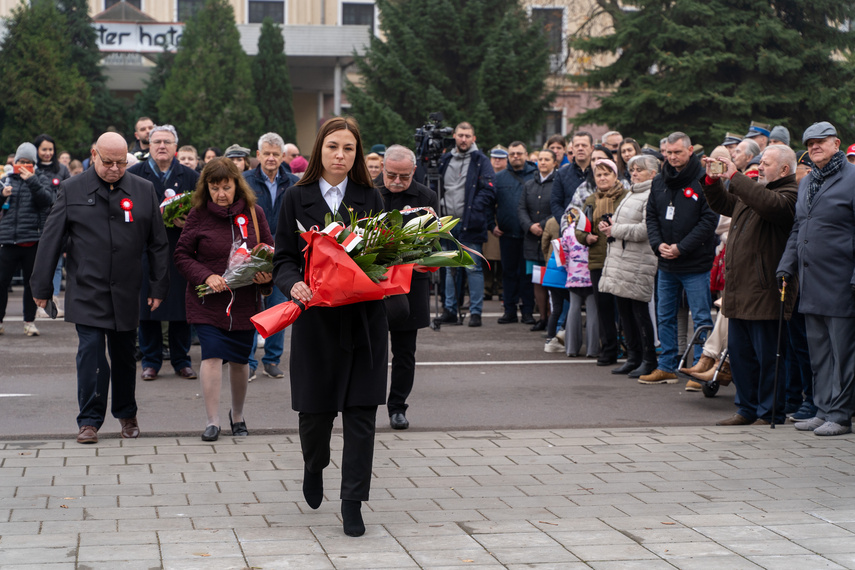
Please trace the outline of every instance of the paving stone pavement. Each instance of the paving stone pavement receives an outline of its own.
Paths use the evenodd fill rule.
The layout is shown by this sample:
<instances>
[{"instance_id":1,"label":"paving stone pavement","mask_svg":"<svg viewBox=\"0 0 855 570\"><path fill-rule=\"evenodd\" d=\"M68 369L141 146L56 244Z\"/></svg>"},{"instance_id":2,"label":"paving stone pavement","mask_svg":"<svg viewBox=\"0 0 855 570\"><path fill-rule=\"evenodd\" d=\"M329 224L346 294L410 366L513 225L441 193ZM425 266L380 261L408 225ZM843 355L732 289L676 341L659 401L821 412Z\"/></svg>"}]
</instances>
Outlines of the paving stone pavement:
<instances>
[{"instance_id":1,"label":"paving stone pavement","mask_svg":"<svg viewBox=\"0 0 855 570\"><path fill-rule=\"evenodd\" d=\"M195 437L143 437L137 440L106 439L87 447L70 440L0 441L0 569L282 569L563 569L794 569L855 568L855 449L853 437L822 438L787 427L728 427L542 430L457 432L384 431L377 435L371 501L362 506L368 532L360 539L342 534L337 495L340 474L336 460L325 472L326 500L316 512L306 506L301 493L302 466L297 435L225 437L212 444ZM341 435L334 435L333 446L340 450Z\"/></svg>"}]
</instances>

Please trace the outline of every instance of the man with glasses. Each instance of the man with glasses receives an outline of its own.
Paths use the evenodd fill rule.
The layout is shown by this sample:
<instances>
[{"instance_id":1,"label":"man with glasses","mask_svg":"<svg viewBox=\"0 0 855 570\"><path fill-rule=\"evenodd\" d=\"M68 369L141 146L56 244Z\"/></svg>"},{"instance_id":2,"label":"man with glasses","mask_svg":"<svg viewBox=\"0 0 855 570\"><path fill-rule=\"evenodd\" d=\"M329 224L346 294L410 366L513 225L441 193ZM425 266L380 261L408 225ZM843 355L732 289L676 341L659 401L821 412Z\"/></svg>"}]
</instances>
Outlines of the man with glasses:
<instances>
[{"instance_id":1,"label":"man with glasses","mask_svg":"<svg viewBox=\"0 0 855 570\"><path fill-rule=\"evenodd\" d=\"M157 378L164 359L162 321L168 321L169 359L177 375L185 379L196 379L197 375L192 367L189 352L191 345L191 327L186 321L185 300L186 279L177 271L173 261L173 255L184 224L184 219L175 220L175 227L166 228L169 245L169 293L157 310L152 310L142 302L140 309L139 346L142 353L142 380L151 381ZM159 203L165 198L168 190L172 196L194 191L199 176L196 171L181 164L176 157L178 138L175 128L168 124L153 127L149 133L149 158L128 168L128 172L150 181L154 186ZM142 282L141 301L149 296L147 281ZM143 272L146 265L143 258Z\"/></svg>"},{"instance_id":2,"label":"man with glasses","mask_svg":"<svg viewBox=\"0 0 855 570\"><path fill-rule=\"evenodd\" d=\"M405 415L408 406L406 400L412 390L414 378L416 342L418 329L430 326L430 278L427 272L413 272L410 292L406 295L393 296L386 300L392 353L391 382L387 405L391 428L400 430L409 428L409 423ZM386 211L420 207L430 207L438 213L438 196L433 190L413 180L416 163L415 155L411 150L399 145L392 145L386 151L382 174L383 184L378 188L383 198ZM405 215L404 223L425 213L420 211Z\"/></svg>"},{"instance_id":3,"label":"man with glasses","mask_svg":"<svg viewBox=\"0 0 855 570\"><path fill-rule=\"evenodd\" d=\"M168 243L157 200L151 184L135 176L126 175L127 145L118 133L104 133L90 153L93 167L61 183L59 193L44 226L31 281L32 293L37 306L47 309L53 294L53 274L67 237L67 282L65 320L75 323L78 336L77 367L79 413L77 418L79 443L98 443L97 432L105 420L109 387L113 390L111 413L120 421L122 438L136 438L139 434L135 396L135 375L134 344L139 317L140 285L145 278L150 294L142 301L152 309L157 309L168 290ZM147 270L145 274L138 261L145 253Z\"/></svg>"}]
</instances>

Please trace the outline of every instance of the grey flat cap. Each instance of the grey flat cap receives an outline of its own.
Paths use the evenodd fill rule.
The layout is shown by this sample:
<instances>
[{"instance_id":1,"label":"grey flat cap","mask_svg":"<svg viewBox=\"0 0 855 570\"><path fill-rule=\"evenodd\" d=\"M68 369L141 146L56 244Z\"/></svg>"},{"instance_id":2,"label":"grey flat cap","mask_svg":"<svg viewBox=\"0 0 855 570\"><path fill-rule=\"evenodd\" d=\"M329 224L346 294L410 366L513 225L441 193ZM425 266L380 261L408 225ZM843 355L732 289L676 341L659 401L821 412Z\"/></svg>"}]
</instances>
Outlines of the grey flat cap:
<instances>
[{"instance_id":1,"label":"grey flat cap","mask_svg":"<svg viewBox=\"0 0 855 570\"><path fill-rule=\"evenodd\" d=\"M806 144L809 139L823 139L830 136L837 136L836 128L830 123L826 121L818 122L813 124L805 130L802 139L803 144Z\"/></svg>"},{"instance_id":2,"label":"grey flat cap","mask_svg":"<svg viewBox=\"0 0 855 570\"><path fill-rule=\"evenodd\" d=\"M230 158L248 157L251 153L250 149L242 147L237 144L233 144L226 149L224 155L225 157Z\"/></svg>"}]
</instances>

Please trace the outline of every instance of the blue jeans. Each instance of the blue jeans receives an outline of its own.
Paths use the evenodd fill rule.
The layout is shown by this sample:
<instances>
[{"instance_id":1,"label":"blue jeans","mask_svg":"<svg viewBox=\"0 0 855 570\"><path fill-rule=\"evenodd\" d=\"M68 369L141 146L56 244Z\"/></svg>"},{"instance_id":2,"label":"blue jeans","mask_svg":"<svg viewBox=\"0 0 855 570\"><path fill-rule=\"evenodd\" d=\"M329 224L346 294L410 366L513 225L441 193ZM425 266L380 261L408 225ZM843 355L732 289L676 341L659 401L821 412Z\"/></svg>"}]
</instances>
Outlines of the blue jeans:
<instances>
[{"instance_id":1,"label":"blue jeans","mask_svg":"<svg viewBox=\"0 0 855 570\"><path fill-rule=\"evenodd\" d=\"M469 307L470 314L481 315L483 310L484 280L481 263L481 258L474 254L470 254L474 261L474 265L465 269L469 285L470 302ZM445 307L448 311L457 314L458 308L458 287L462 287L462 279L461 268L457 268L455 272L447 269L445 287ZM459 241L460 243L481 254L483 243L476 243ZM451 230L452 235L459 240L460 230L459 224ZM443 248L447 250L457 249L447 240L443 240Z\"/></svg>"},{"instance_id":2,"label":"blue jeans","mask_svg":"<svg viewBox=\"0 0 855 570\"><path fill-rule=\"evenodd\" d=\"M523 238L500 236L499 241L503 275L503 298L504 312L510 314L516 314L518 304L521 304L521 310L524 315L529 315L533 313L534 303L533 285L530 276L525 273L525 259L523 253Z\"/></svg>"},{"instance_id":3,"label":"blue jeans","mask_svg":"<svg viewBox=\"0 0 855 570\"><path fill-rule=\"evenodd\" d=\"M672 273L659 270L657 289L657 311L658 331L662 352L659 358L658 368L665 372L675 372L679 362L677 330L677 316L681 298L681 289L685 290L695 329L704 325L712 326L711 313L710 275L709 271L703 273L689 274ZM703 347L701 343L694 346L694 363L701 357Z\"/></svg>"},{"instance_id":4,"label":"blue jeans","mask_svg":"<svg viewBox=\"0 0 855 570\"><path fill-rule=\"evenodd\" d=\"M53 280L53 285L54 289L53 296L59 296L61 289L62 272L62 268L64 264L64 261L62 257L60 257L57 264L54 275Z\"/></svg>"},{"instance_id":5,"label":"blue jeans","mask_svg":"<svg viewBox=\"0 0 855 570\"><path fill-rule=\"evenodd\" d=\"M284 329L265 339L264 354L262 361L265 364L279 365L284 347ZM264 303L265 309L284 303L287 299L277 286L273 285L273 293L264 299ZM256 332L254 336L253 344L248 363L251 369L258 369L258 362L255 356L258 336Z\"/></svg>"}]
</instances>

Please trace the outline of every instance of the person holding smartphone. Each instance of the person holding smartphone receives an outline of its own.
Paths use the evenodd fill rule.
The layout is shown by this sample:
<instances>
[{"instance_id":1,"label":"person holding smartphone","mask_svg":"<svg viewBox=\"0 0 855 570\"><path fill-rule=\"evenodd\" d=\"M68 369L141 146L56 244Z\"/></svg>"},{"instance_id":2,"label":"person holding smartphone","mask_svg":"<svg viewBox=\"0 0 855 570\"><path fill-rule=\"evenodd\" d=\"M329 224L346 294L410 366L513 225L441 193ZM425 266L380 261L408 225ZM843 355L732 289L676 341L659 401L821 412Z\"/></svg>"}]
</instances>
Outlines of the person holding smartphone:
<instances>
[{"instance_id":1,"label":"person holding smartphone","mask_svg":"<svg viewBox=\"0 0 855 570\"><path fill-rule=\"evenodd\" d=\"M3 209L3 215L0 219L0 335L5 333L3 324L8 298L8 289L14 274L21 267L24 279L24 333L28 336L38 336L39 332L34 323L37 308L31 293L29 284L35 261L37 248L44 224L54 200L54 194L51 190L46 175L34 169L38 158L36 147L28 141L18 147L15 156L12 173L7 176L0 192L0 205Z\"/></svg>"}]
</instances>

